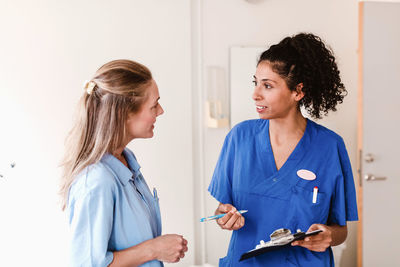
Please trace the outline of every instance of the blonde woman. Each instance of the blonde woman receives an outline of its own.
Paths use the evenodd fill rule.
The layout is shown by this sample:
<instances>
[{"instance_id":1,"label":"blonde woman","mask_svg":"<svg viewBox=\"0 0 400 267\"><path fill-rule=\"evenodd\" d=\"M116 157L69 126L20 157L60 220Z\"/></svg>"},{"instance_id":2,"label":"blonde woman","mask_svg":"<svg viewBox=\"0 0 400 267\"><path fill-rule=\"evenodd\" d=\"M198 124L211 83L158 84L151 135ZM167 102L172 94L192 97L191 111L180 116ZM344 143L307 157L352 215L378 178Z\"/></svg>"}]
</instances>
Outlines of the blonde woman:
<instances>
[{"instance_id":1,"label":"blonde woman","mask_svg":"<svg viewBox=\"0 0 400 267\"><path fill-rule=\"evenodd\" d=\"M125 146L135 138L152 138L156 118L164 112L159 102L159 91L150 71L144 65L128 60L116 60L103 65L86 85L80 102L78 118L67 139L66 150L63 163L63 171L61 191L63 199L63 209L67 210L72 235L71 242L71 266L163 266L163 262L176 262L183 258L187 249L187 242L182 236L174 234L161 235L161 221L157 193L151 193L140 171L140 167L134 154Z\"/></svg>"}]
</instances>

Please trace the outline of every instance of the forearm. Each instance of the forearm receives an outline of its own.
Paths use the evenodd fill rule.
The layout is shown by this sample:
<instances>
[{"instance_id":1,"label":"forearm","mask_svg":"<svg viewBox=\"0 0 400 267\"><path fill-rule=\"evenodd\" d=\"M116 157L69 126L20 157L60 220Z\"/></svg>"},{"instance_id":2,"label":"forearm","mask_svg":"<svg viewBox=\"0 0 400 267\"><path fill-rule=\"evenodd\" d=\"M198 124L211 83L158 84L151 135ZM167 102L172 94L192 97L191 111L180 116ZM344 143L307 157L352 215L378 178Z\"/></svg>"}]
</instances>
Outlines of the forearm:
<instances>
[{"instance_id":1,"label":"forearm","mask_svg":"<svg viewBox=\"0 0 400 267\"><path fill-rule=\"evenodd\" d=\"M331 246L336 246L341 244L346 240L347 236L347 226L341 226L336 224L333 224L326 226L330 229L331 233L332 242L331 240Z\"/></svg>"},{"instance_id":2,"label":"forearm","mask_svg":"<svg viewBox=\"0 0 400 267\"><path fill-rule=\"evenodd\" d=\"M156 254L152 247L151 242L152 244L152 239L151 239L131 247L120 251L115 251L113 254L114 258L109 267L133 267L138 266L152 260L156 260Z\"/></svg>"}]
</instances>

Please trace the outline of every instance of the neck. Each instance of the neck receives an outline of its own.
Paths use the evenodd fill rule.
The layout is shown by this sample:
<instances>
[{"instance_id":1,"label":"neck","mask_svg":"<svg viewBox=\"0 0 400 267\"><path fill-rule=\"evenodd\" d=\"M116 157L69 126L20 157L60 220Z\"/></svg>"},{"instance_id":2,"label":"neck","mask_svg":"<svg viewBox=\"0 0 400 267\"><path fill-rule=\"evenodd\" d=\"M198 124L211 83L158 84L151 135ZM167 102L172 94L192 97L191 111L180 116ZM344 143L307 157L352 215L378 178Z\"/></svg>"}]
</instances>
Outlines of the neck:
<instances>
[{"instance_id":1,"label":"neck","mask_svg":"<svg viewBox=\"0 0 400 267\"><path fill-rule=\"evenodd\" d=\"M124 149L124 147L120 147L122 148L119 148L112 152L113 155L117 157L123 156L122 155L122 153Z\"/></svg>"},{"instance_id":2,"label":"neck","mask_svg":"<svg viewBox=\"0 0 400 267\"><path fill-rule=\"evenodd\" d=\"M112 155L116 157L119 160L126 166L128 166L127 162L125 158L122 153L124 149L124 147L120 148L119 148L112 153Z\"/></svg>"},{"instance_id":3,"label":"neck","mask_svg":"<svg viewBox=\"0 0 400 267\"><path fill-rule=\"evenodd\" d=\"M306 118L303 117L300 111L295 113L295 115L284 118L274 119L270 120L270 125L269 130L271 138L278 140L286 140L288 139L302 137L305 131L307 122Z\"/></svg>"}]
</instances>

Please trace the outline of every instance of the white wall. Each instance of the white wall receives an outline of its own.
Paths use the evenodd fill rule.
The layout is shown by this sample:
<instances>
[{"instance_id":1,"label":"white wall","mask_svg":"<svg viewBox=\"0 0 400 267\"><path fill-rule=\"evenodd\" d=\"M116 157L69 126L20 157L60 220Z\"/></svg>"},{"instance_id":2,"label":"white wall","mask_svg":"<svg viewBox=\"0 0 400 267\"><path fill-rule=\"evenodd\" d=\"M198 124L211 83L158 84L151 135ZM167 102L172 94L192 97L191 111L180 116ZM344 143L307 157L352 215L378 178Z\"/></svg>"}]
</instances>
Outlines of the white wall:
<instances>
[{"instance_id":1,"label":"white wall","mask_svg":"<svg viewBox=\"0 0 400 267\"><path fill-rule=\"evenodd\" d=\"M62 156L64 139L70 127L76 102L81 94L84 81L91 78L96 69L109 60L123 58L133 59L143 63L151 69L160 89L161 102L166 113L157 120L154 139L134 141L130 146L136 154L149 185L158 187L161 204L164 233L181 233L189 240L189 247L193 244L192 153L191 61L190 18L190 2L185 0L160 1L156 0L79 1L21 0L10 1L0 0L0 146L0 167L11 160L17 163L16 169L0 180L0 242L1 266L67 266L67 248L68 238L66 221L57 204L57 180L61 172L57 167ZM185 259L175 266L188 266L193 264L193 245Z\"/></svg>"},{"instance_id":2,"label":"white wall","mask_svg":"<svg viewBox=\"0 0 400 267\"><path fill-rule=\"evenodd\" d=\"M348 95L336 113L331 114L325 119L319 122L338 132L344 139L350 156L355 176L356 152L357 98L357 71L358 9L357 0L308 0L304 1L290 0L271 0L261 1L257 4L250 4L243 0L203 0L203 31L203 69L210 65L220 66L229 71L229 47L241 45L250 46L267 46L279 42L283 37L303 31L312 32L322 37L334 50L342 76L343 81L348 91ZM217 129L207 129L204 134L205 152L205 187L201 189L205 192L210 180L225 136L229 130ZM229 233L219 229L214 223L206 225L206 255L209 263L217 265L218 259L226 255L229 237ZM339 266L356 266L356 223L350 223L349 227L350 231L346 244L347 246ZM217 202L206 192L206 214L212 214L216 208ZM252 91L251 77L249 77L249 98Z\"/></svg>"},{"instance_id":3,"label":"white wall","mask_svg":"<svg viewBox=\"0 0 400 267\"><path fill-rule=\"evenodd\" d=\"M197 220L200 215L213 214L217 203L206 192L222 143L228 130L201 129L201 103L195 103L203 94L201 70L210 65L221 66L228 71L230 47L236 45L264 46L277 42L285 36L300 31L311 31L323 37L333 48L336 53L343 80L349 92L339 110L323 122L344 137L354 167L356 158L357 40L357 0L351 0L285 0L265 0L258 4L250 4L242 0L152 0L82 1L18 0L12 1L0 0L0 168L10 161L17 162L16 170L7 170L7 176L0 180L0 249L3 263L12 266L30 265L55 266L66 266L67 255L67 234L64 215L58 210L56 190L60 170L56 167L62 155L64 138L71 125L74 106L82 91L83 82L89 78L100 65L112 59L127 58L137 60L150 67L160 88L161 101L166 113L158 119L154 138L150 140L136 140L130 146L137 155L149 185L157 187L160 195L164 233L182 233L189 241L189 252L184 260L175 266L188 266L194 263L201 263L204 256L216 266L218 258L225 256L230 233L219 230L214 223L206 223L206 243L195 242L203 237L194 232L202 229ZM355 225L351 224L342 266L355 266ZM191 27L192 22L201 19L199 27ZM200 209L203 197L206 201L204 210ZM252 88L249 78L249 93Z\"/></svg>"}]
</instances>

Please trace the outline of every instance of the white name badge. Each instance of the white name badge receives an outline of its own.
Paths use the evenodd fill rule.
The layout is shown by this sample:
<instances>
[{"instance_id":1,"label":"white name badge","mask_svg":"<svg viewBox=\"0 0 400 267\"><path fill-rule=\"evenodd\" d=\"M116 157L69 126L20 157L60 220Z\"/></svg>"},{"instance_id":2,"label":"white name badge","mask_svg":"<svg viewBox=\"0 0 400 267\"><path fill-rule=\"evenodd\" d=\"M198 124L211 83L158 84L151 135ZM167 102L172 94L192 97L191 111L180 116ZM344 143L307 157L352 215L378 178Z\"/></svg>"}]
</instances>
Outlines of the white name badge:
<instances>
[{"instance_id":1,"label":"white name badge","mask_svg":"<svg viewBox=\"0 0 400 267\"><path fill-rule=\"evenodd\" d=\"M297 171L297 175L301 178L307 180L312 180L316 179L316 175L311 171L303 169Z\"/></svg>"}]
</instances>

